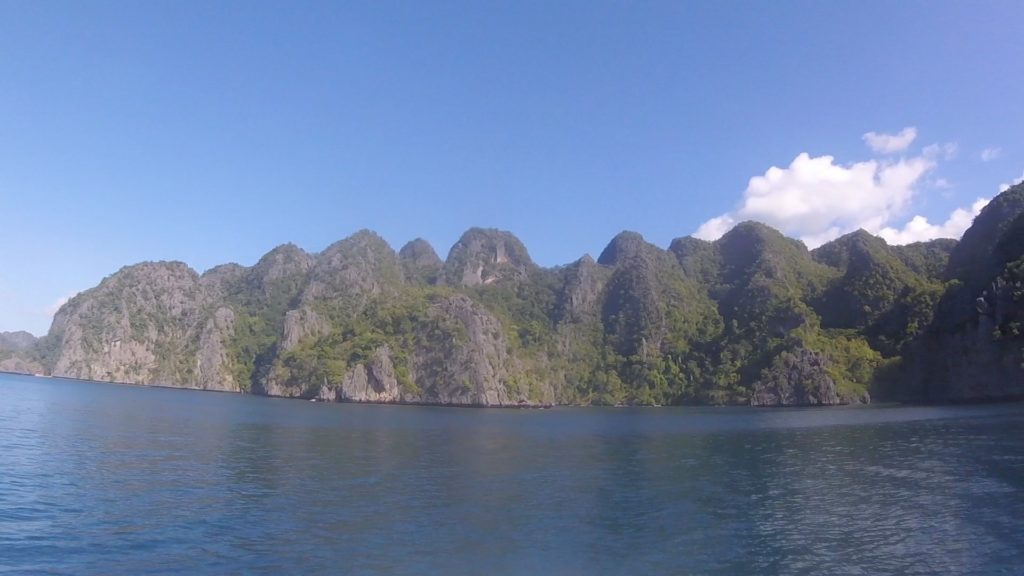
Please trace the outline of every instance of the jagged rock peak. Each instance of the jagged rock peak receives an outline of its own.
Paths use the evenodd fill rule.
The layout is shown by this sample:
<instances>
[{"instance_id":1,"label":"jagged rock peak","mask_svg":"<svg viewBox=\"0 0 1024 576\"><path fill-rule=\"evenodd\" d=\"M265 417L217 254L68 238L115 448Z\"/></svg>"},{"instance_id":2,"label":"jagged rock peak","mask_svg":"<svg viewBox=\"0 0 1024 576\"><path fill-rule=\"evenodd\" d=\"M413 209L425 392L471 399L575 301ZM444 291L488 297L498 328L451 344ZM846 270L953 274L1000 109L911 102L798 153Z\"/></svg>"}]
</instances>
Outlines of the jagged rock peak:
<instances>
[{"instance_id":1,"label":"jagged rock peak","mask_svg":"<svg viewBox=\"0 0 1024 576\"><path fill-rule=\"evenodd\" d=\"M215 266L202 273L201 278L205 280L210 279L210 280L237 277L244 273L248 268L236 263L227 263Z\"/></svg>"},{"instance_id":2,"label":"jagged rock peak","mask_svg":"<svg viewBox=\"0 0 1024 576\"><path fill-rule=\"evenodd\" d=\"M861 228L829 242L817 248L811 252L813 258L820 263L843 270L848 268L851 259L868 258L873 258L880 254L889 252L889 246L883 238L873 235Z\"/></svg>"},{"instance_id":3,"label":"jagged rock peak","mask_svg":"<svg viewBox=\"0 0 1024 576\"><path fill-rule=\"evenodd\" d=\"M467 230L449 252L445 265L445 282L451 285L473 286L492 283L504 279L522 279L535 266L522 242L510 232L496 229L472 228Z\"/></svg>"},{"instance_id":4,"label":"jagged rock peak","mask_svg":"<svg viewBox=\"0 0 1024 576\"><path fill-rule=\"evenodd\" d=\"M606 279L606 274L602 274L602 270L589 254L585 255L564 268L565 276L559 300L559 310L558 317L559 321L570 320L577 320L589 314L596 313L600 295Z\"/></svg>"},{"instance_id":5,"label":"jagged rock peak","mask_svg":"<svg viewBox=\"0 0 1024 576\"><path fill-rule=\"evenodd\" d=\"M736 270L747 270L758 262L766 252L770 252L773 238L773 233L782 236L777 231L761 223L752 221L745 221L736 225L715 242L720 251L723 262L730 268Z\"/></svg>"},{"instance_id":6,"label":"jagged rock peak","mask_svg":"<svg viewBox=\"0 0 1024 576\"><path fill-rule=\"evenodd\" d=\"M298 274L304 274L310 270L314 262L314 258L297 246L291 243L287 243L276 247L262 257L253 268L254 272L265 281Z\"/></svg>"},{"instance_id":7,"label":"jagged rock peak","mask_svg":"<svg viewBox=\"0 0 1024 576\"><path fill-rule=\"evenodd\" d=\"M320 259L331 258L338 254L347 254L360 251L373 252L394 252L391 246L380 236L376 232L366 229L362 229L351 235L328 246L324 251L319 254Z\"/></svg>"},{"instance_id":8,"label":"jagged rock peak","mask_svg":"<svg viewBox=\"0 0 1024 576\"><path fill-rule=\"evenodd\" d=\"M738 264L737 260L756 259L762 254L775 252L788 254L809 259L809 252L803 242L787 237L779 231L765 224L754 221L745 221L738 224L714 243L721 249L724 260Z\"/></svg>"},{"instance_id":9,"label":"jagged rock peak","mask_svg":"<svg viewBox=\"0 0 1024 576\"><path fill-rule=\"evenodd\" d=\"M641 234L633 231L623 231L615 236L601 253L598 259L599 264L607 266L614 266L626 260L642 254L646 250L649 245Z\"/></svg>"},{"instance_id":10,"label":"jagged rock peak","mask_svg":"<svg viewBox=\"0 0 1024 576\"><path fill-rule=\"evenodd\" d=\"M718 247L715 243L689 236L674 239L670 244L669 251L683 269L687 277L710 283L717 276L720 266L720 259Z\"/></svg>"},{"instance_id":11,"label":"jagged rock peak","mask_svg":"<svg viewBox=\"0 0 1024 576\"><path fill-rule=\"evenodd\" d=\"M403 245L398 254L400 259L404 262L408 262L417 266L423 266L442 265L442 261L430 243L422 238L417 238Z\"/></svg>"},{"instance_id":12,"label":"jagged rock peak","mask_svg":"<svg viewBox=\"0 0 1024 576\"><path fill-rule=\"evenodd\" d=\"M713 242L689 236L674 238L670 244L669 251L673 252L678 258L682 258L698 252L706 250L714 245Z\"/></svg>"},{"instance_id":13,"label":"jagged rock peak","mask_svg":"<svg viewBox=\"0 0 1024 576\"><path fill-rule=\"evenodd\" d=\"M299 261L311 258L307 252L293 243L290 242L277 246L262 256L256 265L257 267L271 263L283 261Z\"/></svg>"},{"instance_id":14,"label":"jagged rock peak","mask_svg":"<svg viewBox=\"0 0 1024 576\"><path fill-rule=\"evenodd\" d=\"M218 298L222 297L245 278L250 269L235 263L229 263L216 266L204 272L200 277L199 282L208 292L214 298Z\"/></svg>"},{"instance_id":15,"label":"jagged rock peak","mask_svg":"<svg viewBox=\"0 0 1024 576\"><path fill-rule=\"evenodd\" d=\"M798 246L806 250L806 246L800 241L787 237L775 228L760 222L749 220L736 225L715 242L719 244L726 244L738 242L748 242L754 244L765 244L773 242L785 242L794 246Z\"/></svg>"},{"instance_id":16,"label":"jagged rock peak","mask_svg":"<svg viewBox=\"0 0 1024 576\"><path fill-rule=\"evenodd\" d=\"M436 285L444 264L430 244L422 238L418 238L407 243L399 252L398 256L406 281L412 284L425 285Z\"/></svg>"},{"instance_id":17,"label":"jagged rock peak","mask_svg":"<svg viewBox=\"0 0 1024 576\"><path fill-rule=\"evenodd\" d=\"M301 296L302 302L307 304L314 300L338 298L361 302L352 309L359 308L369 295L379 293L402 282L402 275L396 253L383 238L370 230L363 230L333 244L316 256L314 265L309 275L309 281Z\"/></svg>"},{"instance_id":18,"label":"jagged rock peak","mask_svg":"<svg viewBox=\"0 0 1024 576\"><path fill-rule=\"evenodd\" d=\"M180 261L147 261L125 266L117 272L107 277L101 282L100 286L112 281L128 278L139 279L144 278L150 279L187 278L198 280L199 274L185 263Z\"/></svg>"}]
</instances>

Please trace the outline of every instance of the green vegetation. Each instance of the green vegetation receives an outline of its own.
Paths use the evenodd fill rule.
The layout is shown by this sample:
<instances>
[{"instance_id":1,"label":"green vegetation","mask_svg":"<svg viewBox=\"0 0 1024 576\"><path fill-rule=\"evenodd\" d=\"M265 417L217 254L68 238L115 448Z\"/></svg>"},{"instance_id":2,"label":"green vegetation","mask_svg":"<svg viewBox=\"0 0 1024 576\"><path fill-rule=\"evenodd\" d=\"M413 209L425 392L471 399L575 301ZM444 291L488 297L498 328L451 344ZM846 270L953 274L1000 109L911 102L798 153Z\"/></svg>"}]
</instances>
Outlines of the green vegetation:
<instances>
[{"instance_id":1,"label":"green vegetation","mask_svg":"<svg viewBox=\"0 0 1024 576\"><path fill-rule=\"evenodd\" d=\"M69 302L53 332L24 354L52 368L60 358L89 378L114 373L152 380L193 382L200 338L220 337L225 359L220 365L243 391L265 392L268 385L289 394L313 396L324 387L337 390L356 367L392 369L403 399L431 402L441 398L508 398L504 402L604 404L747 404L770 378L789 383L800 374L813 374L815 394L845 402L875 398L955 397L947 383L981 364L994 366L988 381L1015 380L1024 332L1024 187L1018 186L992 200L960 243L946 239L895 247L861 230L812 250L763 224L744 222L715 242L680 237L666 251L627 231L616 236L595 263L589 256L569 266L547 269L535 266L521 243L508 232L484 229L468 230L443 263L426 241L412 241L397 254L373 232L361 231L312 257L293 246L278 247L251 268L225 265L199 277L179 263L145 264L125 269ZM124 355L131 366L104 365L113 346L130 344L145 353ZM998 383L977 394L999 395Z\"/></svg>"}]
</instances>

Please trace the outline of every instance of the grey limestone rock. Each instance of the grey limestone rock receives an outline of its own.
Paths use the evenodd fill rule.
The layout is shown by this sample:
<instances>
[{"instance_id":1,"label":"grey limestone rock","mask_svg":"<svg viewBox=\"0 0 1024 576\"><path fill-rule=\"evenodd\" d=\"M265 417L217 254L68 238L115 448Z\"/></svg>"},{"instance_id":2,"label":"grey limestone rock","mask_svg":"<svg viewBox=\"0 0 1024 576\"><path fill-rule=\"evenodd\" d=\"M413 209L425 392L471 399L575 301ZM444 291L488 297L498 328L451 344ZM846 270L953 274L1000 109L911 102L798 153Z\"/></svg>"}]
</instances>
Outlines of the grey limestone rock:
<instances>
[{"instance_id":1,"label":"grey limestone rock","mask_svg":"<svg viewBox=\"0 0 1024 576\"><path fill-rule=\"evenodd\" d=\"M525 396L511 397L506 385L513 363L501 325L495 317L464 295L456 295L443 299L432 306L430 313L435 321L452 325L455 332L445 341L437 341L424 334L414 356L414 379L421 392L413 401L433 403L465 405L514 405L526 400Z\"/></svg>"},{"instance_id":2,"label":"grey limestone rock","mask_svg":"<svg viewBox=\"0 0 1024 576\"><path fill-rule=\"evenodd\" d=\"M561 321L576 321L594 317L598 314L601 295L608 275L588 254L566 269L566 278L561 297Z\"/></svg>"},{"instance_id":3,"label":"grey limestone rock","mask_svg":"<svg viewBox=\"0 0 1024 576\"><path fill-rule=\"evenodd\" d=\"M358 364L349 371L337 392L337 399L341 401L384 403L393 403L401 400L401 391L390 356L390 350L385 346L376 350L372 358L368 364Z\"/></svg>"},{"instance_id":4,"label":"grey limestone rock","mask_svg":"<svg viewBox=\"0 0 1024 576\"><path fill-rule=\"evenodd\" d=\"M201 335L197 359L197 383L199 388L224 391L242 391L242 383L235 382L231 369L231 359L228 354L227 342L234 336L235 316L232 310L226 307L222 307L217 309L213 316L208 321Z\"/></svg>"},{"instance_id":5,"label":"grey limestone rock","mask_svg":"<svg viewBox=\"0 0 1024 576\"><path fill-rule=\"evenodd\" d=\"M491 284L500 280L519 280L525 278L535 267L524 245L510 232L493 229L470 228L451 249L445 264L445 281L450 286L475 286Z\"/></svg>"},{"instance_id":6,"label":"grey limestone rock","mask_svg":"<svg viewBox=\"0 0 1024 576\"><path fill-rule=\"evenodd\" d=\"M285 316L283 334L281 342L281 351L292 350L303 338L316 338L330 333L330 326L311 308L306 305L295 310L288 311Z\"/></svg>"},{"instance_id":7,"label":"grey limestone rock","mask_svg":"<svg viewBox=\"0 0 1024 576\"><path fill-rule=\"evenodd\" d=\"M80 294L63 306L56 315L49 335L58 342L58 351L52 371L56 376L148 384L170 384L188 387L197 387L195 358L206 302L197 274L181 262L150 262L127 267L107 278L97 287Z\"/></svg>"},{"instance_id":8,"label":"grey limestone rock","mask_svg":"<svg viewBox=\"0 0 1024 576\"><path fill-rule=\"evenodd\" d=\"M8 372L22 374L41 374L45 372L45 369L39 362L17 356L14 356L0 360L0 372Z\"/></svg>"},{"instance_id":9,"label":"grey limestone rock","mask_svg":"<svg viewBox=\"0 0 1024 576\"><path fill-rule=\"evenodd\" d=\"M328 301L348 313L357 313L371 296L392 292L403 281L397 255L381 237L370 231L363 230L330 246L316 257L315 263L309 271L308 280L300 296L301 304L306 305Z\"/></svg>"},{"instance_id":10,"label":"grey limestone rock","mask_svg":"<svg viewBox=\"0 0 1024 576\"><path fill-rule=\"evenodd\" d=\"M827 361L818 353L801 348L791 352L784 352L779 355L770 367L763 371L760 378L754 385L751 406L788 406L831 405L840 404L840 399L834 382L827 372Z\"/></svg>"}]
</instances>

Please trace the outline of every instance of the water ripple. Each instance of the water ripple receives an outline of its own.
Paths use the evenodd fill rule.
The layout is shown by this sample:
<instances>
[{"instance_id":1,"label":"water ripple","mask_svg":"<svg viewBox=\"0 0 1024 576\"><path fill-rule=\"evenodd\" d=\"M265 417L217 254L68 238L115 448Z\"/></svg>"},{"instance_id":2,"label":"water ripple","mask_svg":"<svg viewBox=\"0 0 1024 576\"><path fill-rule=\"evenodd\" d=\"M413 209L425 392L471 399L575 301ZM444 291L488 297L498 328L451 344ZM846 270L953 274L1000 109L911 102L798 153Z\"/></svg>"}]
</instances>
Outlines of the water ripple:
<instances>
[{"instance_id":1,"label":"water ripple","mask_svg":"<svg viewBox=\"0 0 1024 576\"><path fill-rule=\"evenodd\" d=\"M237 396L0 376L0 574L332 573L363 574L1016 574L1024 564L1024 408L1020 405L934 408L876 408L833 410L704 409L500 411L312 404Z\"/></svg>"}]
</instances>

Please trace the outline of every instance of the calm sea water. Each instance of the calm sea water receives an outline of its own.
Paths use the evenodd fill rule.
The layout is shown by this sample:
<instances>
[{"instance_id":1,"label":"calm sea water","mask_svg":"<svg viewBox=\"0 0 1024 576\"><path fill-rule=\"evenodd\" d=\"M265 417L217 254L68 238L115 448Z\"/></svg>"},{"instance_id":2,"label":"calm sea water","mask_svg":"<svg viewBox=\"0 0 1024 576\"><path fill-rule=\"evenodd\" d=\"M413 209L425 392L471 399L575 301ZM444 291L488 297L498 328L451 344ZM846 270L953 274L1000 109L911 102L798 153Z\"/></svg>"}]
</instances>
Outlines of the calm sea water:
<instances>
[{"instance_id":1,"label":"calm sea water","mask_svg":"<svg viewBox=\"0 0 1024 576\"><path fill-rule=\"evenodd\" d=\"M62 574L249 573L438 574L1024 574L1024 405L905 408L765 409L719 408L499 410L324 404L202 392L146 388L0 375L0 572Z\"/></svg>"}]
</instances>

